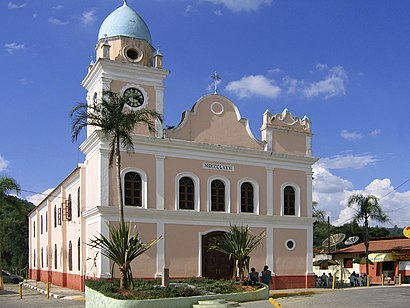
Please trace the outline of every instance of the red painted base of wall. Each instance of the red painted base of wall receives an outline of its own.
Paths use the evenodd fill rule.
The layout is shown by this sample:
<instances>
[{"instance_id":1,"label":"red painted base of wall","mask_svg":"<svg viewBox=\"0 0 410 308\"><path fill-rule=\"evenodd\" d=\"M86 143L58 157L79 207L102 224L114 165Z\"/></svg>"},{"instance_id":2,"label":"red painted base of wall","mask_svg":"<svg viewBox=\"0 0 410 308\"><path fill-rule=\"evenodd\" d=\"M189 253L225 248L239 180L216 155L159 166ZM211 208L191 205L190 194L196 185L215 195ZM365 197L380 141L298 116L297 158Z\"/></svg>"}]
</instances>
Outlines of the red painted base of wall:
<instances>
[{"instance_id":1,"label":"red painted base of wall","mask_svg":"<svg viewBox=\"0 0 410 308\"><path fill-rule=\"evenodd\" d=\"M52 283L52 284L77 290L81 291L85 291L84 281L85 277L80 275L65 273L56 272L44 270L37 270L29 269L29 278L47 283L48 282Z\"/></svg>"},{"instance_id":2,"label":"red painted base of wall","mask_svg":"<svg viewBox=\"0 0 410 308\"><path fill-rule=\"evenodd\" d=\"M283 276L275 275L272 280L273 280L272 284L271 284L270 288L275 290L282 289L308 288L315 288L315 276L313 275L295 276Z\"/></svg>"}]
</instances>

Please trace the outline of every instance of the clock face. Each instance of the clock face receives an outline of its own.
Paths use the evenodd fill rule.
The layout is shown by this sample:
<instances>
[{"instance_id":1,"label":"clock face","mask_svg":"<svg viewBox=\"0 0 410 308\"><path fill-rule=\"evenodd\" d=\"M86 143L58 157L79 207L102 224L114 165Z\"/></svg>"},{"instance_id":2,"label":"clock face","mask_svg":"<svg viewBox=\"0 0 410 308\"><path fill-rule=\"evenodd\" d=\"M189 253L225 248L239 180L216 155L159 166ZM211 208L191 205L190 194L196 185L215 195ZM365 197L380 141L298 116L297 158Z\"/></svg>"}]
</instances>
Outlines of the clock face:
<instances>
[{"instance_id":1,"label":"clock face","mask_svg":"<svg viewBox=\"0 0 410 308\"><path fill-rule=\"evenodd\" d=\"M144 97L143 93L139 90L135 88L129 88L124 91L124 96L128 97L127 104L128 105L133 108L136 108L141 106L144 102Z\"/></svg>"}]
</instances>

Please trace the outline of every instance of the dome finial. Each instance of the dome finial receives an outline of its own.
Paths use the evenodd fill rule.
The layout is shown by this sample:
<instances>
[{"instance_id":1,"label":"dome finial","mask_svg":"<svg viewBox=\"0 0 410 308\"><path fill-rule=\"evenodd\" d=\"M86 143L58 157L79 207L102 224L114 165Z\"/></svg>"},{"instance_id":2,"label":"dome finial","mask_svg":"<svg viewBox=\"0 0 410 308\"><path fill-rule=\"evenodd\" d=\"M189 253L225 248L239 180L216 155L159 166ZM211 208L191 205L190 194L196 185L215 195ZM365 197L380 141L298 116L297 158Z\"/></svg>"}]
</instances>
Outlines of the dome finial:
<instances>
[{"instance_id":1,"label":"dome finial","mask_svg":"<svg viewBox=\"0 0 410 308\"><path fill-rule=\"evenodd\" d=\"M124 0L123 2L123 6L127 6L127 0Z\"/></svg>"}]
</instances>

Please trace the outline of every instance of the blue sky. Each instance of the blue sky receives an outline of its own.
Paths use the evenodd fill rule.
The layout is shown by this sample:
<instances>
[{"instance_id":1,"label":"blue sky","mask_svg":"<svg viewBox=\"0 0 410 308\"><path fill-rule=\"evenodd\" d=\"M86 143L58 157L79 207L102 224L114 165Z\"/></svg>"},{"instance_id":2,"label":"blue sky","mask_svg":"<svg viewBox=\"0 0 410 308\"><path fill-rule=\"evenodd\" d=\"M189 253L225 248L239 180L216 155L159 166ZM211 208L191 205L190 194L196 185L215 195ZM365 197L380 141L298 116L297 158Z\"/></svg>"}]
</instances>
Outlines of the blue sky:
<instances>
[{"instance_id":1,"label":"blue sky","mask_svg":"<svg viewBox=\"0 0 410 308\"><path fill-rule=\"evenodd\" d=\"M410 2L405 0L390 1L320 0L128 0L129 5L139 13L149 26L155 46L160 45L166 68L172 71L166 80L165 105L165 125L177 125L183 111L190 108L198 98L211 92L209 75L216 70L222 77L218 92L228 97L238 106L242 116L249 119L254 135L259 138L263 112L267 109L278 114L286 107L296 116L307 116L312 120L314 156L322 158L314 167L314 200L319 201L319 208L326 210L334 223L345 223L354 213L346 207L346 198L354 192L372 193L380 197L382 206L392 219L390 225L410 225L410 180L409 154L410 150L410 123L408 119L410 94ZM54 187L84 159L78 149L79 143L71 143L69 111L76 103L85 101L85 91L81 86L88 64L95 54L94 50L100 25L107 15L122 4L122 0L8 0L0 2L0 82L2 90L0 101L1 118L0 173L14 177L21 184L23 197L34 200L33 195Z\"/></svg>"}]
</instances>

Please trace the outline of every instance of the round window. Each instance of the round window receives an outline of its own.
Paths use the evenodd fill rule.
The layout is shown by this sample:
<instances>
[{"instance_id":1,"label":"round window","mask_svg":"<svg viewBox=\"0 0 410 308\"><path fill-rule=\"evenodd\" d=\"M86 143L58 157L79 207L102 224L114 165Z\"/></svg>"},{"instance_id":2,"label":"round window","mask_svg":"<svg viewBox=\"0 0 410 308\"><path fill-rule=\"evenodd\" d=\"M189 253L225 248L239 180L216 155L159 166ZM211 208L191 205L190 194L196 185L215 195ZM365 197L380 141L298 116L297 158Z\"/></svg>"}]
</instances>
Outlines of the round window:
<instances>
[{"instance_id":1,"label":"round window","mask_svg":"<svg viewBox=\"0 0 410 308\"><path fill-rule=\"evenodd\" d=\"M127 50L126 54L129 59L134 60L138 59L139 54L137 50L132 48L131 48Z\"/></svg>"},{"instance_id":2,"label":"round window","mask_svg":"<svg viewBox=\"0 0 410 308\"><path fill-rule=\"evenodd\" d=\"M143 52L139 48L131 46L126 46L123 50L123 54L128 61L133 62L139 62L143 57Z\"/></svg>"},{"instance_id":3,"label":"round window","mask_svg":"<svg viewBox=\"0 0 410 308\"><path fill-rule=\"evenodd\" d=\"M294 250L296 245L295 246L295 241L291 239L290 239L286 241L285 244L286 248L289 250Z\"/></svg>"}]
</instances>

